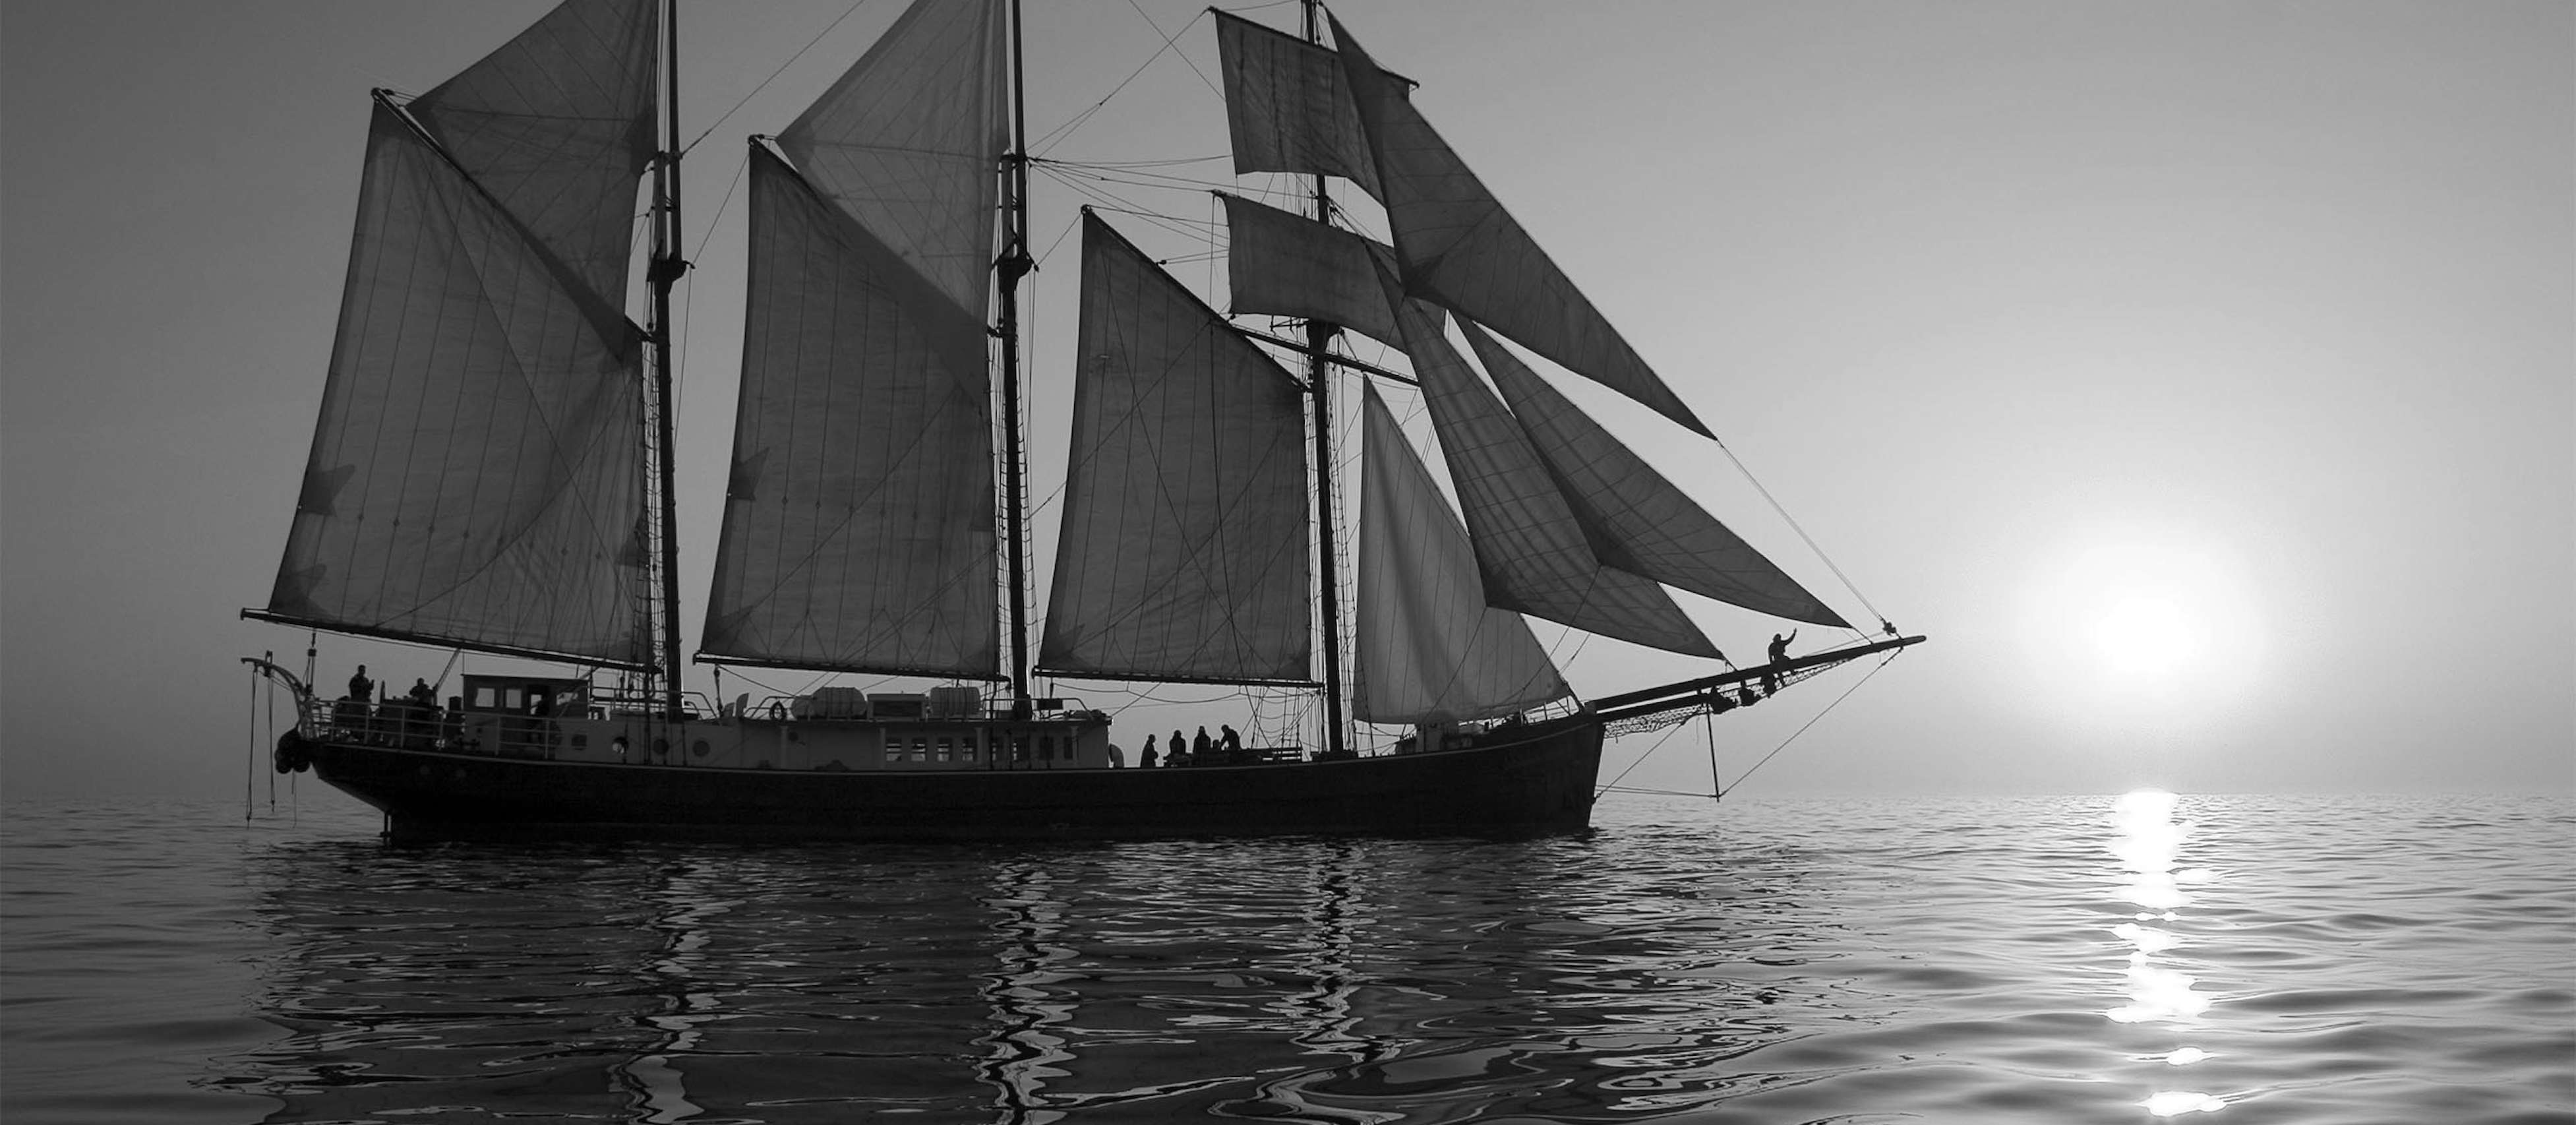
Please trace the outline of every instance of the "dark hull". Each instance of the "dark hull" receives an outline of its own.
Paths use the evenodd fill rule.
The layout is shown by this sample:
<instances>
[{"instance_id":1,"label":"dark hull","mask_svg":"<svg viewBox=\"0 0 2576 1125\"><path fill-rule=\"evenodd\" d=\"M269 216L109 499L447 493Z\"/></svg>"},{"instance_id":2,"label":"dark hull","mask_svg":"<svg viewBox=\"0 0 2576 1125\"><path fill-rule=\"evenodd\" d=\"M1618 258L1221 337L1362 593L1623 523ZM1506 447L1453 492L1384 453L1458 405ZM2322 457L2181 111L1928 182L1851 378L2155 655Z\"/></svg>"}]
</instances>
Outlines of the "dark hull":
<instances>
[{"instance_id":1,"label":"dark hull","mask_svg":"<svg viewBox=\"0 0 2576 1125\"><path fill-rule=\"evenodd\" d=\"M1588 825L1602 740L1601 726L1587 715L1531 726L1472 748L1311 763L1145 769L794 772L531 760L327 742L312 746L314 769L323 780L386 812L395 840L504 839L938 840L1087 839L1280 834L1532 834L1580 830Z\"/></svg>"}]
</instances>

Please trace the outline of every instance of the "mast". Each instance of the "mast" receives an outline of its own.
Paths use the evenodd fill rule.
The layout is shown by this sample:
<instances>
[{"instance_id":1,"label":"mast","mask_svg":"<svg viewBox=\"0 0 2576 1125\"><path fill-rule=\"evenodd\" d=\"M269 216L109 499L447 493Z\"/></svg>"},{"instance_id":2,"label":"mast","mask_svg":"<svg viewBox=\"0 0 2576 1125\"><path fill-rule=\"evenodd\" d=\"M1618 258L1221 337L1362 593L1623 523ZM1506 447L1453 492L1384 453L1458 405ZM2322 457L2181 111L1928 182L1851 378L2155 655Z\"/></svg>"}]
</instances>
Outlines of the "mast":
<instances>
[{"instance_id":1,"label":"mast","mask_svg":"<svg viewBox=\"0 0 2576 1125\"><path fill-rule=\"evenodd\" d=\"M649 337L654 356L655 470L658 489L656 578L659 586L659 624L663 714L667 721L677 721L681 713L682 672L679 660L677 562L673 400L671 290L688 265L679 255L680 198L677 96L676 0L663 0L662 96L664 147L656 163L655 187L657 220L653 225L653 251L647 277L652 288L653 324Z\"/></svg>"},{"instance_id":2,"label":"mast","mask_svg":"<svg viewBox=\"0 0 2576 1125\"><path fill-rule=\"evenodd\" d=\"M1325 750L1339 754L1346 746L1340 663L1340 624L1334 542L1333 468L1330 434L1331 410L1328 390L1331 380L1329 345L1339 327L1329 322L1311 319L1306 326L1307 373L1314 413L1315 495L1326 719ZM1320 0L1301 0L1304 39L1321 45ZM1329 223L1330 201L1324 174L1310 176L1316 220Z\"/></svg>"},{"instance_id":3,"label":"mast","mask_svg":"<svg viewBox=\"0 0 2576 1125\"><path fill-rule=\"evenodd\" d=\"M1003 547L1006 557L1012 715L1023 717L1029 712L1027 635L1026 526L1024 507L1024 449L1020 423L1018 286L1034 264L1027 247L1027 154L1025 150L1025 77L1021 3L1015 0L1010 3L1011 136L1004 160L1004 246L996 263L998 298L996 333L1000 340L1004 443Z\"/></svg>"}]
</instances>

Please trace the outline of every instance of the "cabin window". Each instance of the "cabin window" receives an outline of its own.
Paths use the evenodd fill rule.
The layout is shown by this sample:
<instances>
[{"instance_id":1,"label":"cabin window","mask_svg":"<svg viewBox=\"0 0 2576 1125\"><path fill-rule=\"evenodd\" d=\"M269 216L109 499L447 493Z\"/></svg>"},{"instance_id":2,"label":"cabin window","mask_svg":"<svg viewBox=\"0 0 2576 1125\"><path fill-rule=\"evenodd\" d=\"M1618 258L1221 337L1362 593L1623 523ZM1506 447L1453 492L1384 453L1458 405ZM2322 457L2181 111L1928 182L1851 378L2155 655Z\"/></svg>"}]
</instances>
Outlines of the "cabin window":
<instances>
[{"instance_id":1,"label":"cabin window","mask_svg":"<svg viewBox=\"0 0 2576 1125\"><path fill-rule=\"evenodd\" d=\"M503 691L503 705L506 710L516 712L524 710L526 698L523 688L508 688Z\"/></svg>"},{"instance_id":2,"label":"cabin window","mask_svg":"<svg viewBox=\"0 0 2576 1125\"><path fill-rule=\"evenodd\" d=\"M474 696L474 708L480 710L492 710L496 708L497 695L494 688L486 686L475 689Z\"/></svg>"},{"instance_id":3,"label":"cabin window","mask_svg":"<svg viewBox=\"0 0 2576 1125\"><path fill-rule=\"evenodd\" d=\"M934 761L945 764L953 761L954 749L954 740L950 737L941 737L936 740L934 751Z\"/></svg>"},{"instance_id":4,"label":"cabin window","mask_svg":"<svg viewBox=\"0 0 2576 1125\"><path fill-rule=\"evenodd\" d=\"M960 748L959 761L970 763L977 761L978 746L976 736L972 734L967 734L960 740Z\"/></svg>"},{"instance_id":5,"label":"cabin window","mask_svg":"<svg viewBox=\"0 0 2576 1125\"><path fill-rule=\"evenodd\" d=\"M900 738L888 736L884 743L883 760L888 763L897 763L902 760L904 752L904 744Z\"/></svg>"},{"instance_id":6,"label":"cabin window","mask_svg":"<svg viewBox=\"0 0 2576 1125\"><path fill-rule=\"evenodd\" d=\"M928 762L928 738L917 736L911 740L911 762Z\"/></svg>"}]
</instances>

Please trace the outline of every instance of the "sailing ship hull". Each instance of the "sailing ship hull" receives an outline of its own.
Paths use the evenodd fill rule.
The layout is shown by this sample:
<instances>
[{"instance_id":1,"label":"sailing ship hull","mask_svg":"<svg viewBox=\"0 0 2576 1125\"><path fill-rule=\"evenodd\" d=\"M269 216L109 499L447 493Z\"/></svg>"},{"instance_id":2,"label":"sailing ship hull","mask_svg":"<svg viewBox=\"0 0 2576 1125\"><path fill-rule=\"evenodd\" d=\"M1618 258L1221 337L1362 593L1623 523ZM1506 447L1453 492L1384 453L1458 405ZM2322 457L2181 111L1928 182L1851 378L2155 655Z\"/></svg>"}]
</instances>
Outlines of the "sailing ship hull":
<instances>
[{"instance_id":1,"label":"sailing ship hull","mask_svg":"<svg viewBox=\"0 0 2576 1125\"><path fill-rule=\"evenodd\" d=\"M311 745L313 767L321 779L387 813L392 840L705 839L746 841L1084 839L1305 834L1408 835L1525 835L1578 831L1588 826L1603 735L1600 723L1585 715L1520 727L1465 748L1316 762L1159 768L1014 769L831 773L537 760L326 741Z\"/></svg>"}]
</instances>

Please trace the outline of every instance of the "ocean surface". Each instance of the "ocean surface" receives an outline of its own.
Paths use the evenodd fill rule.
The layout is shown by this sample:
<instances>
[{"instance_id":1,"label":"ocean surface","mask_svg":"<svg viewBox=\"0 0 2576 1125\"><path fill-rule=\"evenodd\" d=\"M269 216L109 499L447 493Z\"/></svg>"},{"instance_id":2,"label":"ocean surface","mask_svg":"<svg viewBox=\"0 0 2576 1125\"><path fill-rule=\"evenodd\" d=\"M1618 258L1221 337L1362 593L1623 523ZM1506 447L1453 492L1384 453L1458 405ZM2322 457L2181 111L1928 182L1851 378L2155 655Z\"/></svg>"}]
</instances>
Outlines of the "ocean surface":
<instances>
[{"instance_id":1,"label":"ocean surface","mask_svg":"<svg viewBox=\"0 0 2576 1125\"><path fill-rule=\"evenodd\" d=\"M2576 803L2562 798L2113 797L1812 801L1606 796L1591 835L1526 842L1285 840L1032 847L382 847L372 812L307 793L300 813L234 804L7 805L0 901L0 1116L12 1125L60 1122L1150 1122L1215 1118L1311 1122L1921 1122L2576 1123Z\"/></svg>"}]
</instances>

